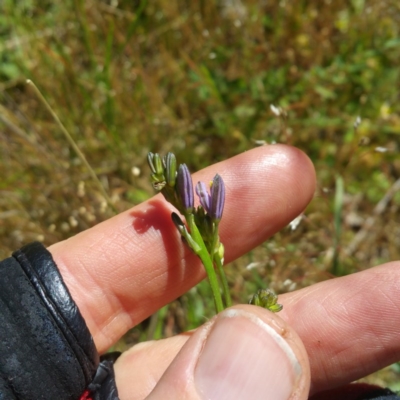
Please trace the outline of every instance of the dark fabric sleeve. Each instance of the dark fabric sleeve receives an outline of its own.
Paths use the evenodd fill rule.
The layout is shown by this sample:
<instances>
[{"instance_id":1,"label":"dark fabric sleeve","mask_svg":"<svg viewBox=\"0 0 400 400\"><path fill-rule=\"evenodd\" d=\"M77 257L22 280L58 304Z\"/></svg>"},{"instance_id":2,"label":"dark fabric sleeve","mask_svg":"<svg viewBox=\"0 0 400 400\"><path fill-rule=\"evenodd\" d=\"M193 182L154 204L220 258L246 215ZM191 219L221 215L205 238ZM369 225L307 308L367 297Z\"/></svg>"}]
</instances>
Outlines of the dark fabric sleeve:
<instances>
[{"instance_id":1,"label":"dark fabric sleeve","mask_svg":"<svg viewBox=\"0 0 400 400\"><path fill-rule=\"evenodd\" d=\"M50 253L39 243L33 243L20 249L9 258L0 263L0 400L13 399L23 400L58 399L79 400L87 390L93 379L99 366L99 357L91 335L56 266ZM113 379L112 364L108 366L111 372L103 379L103 384L98 386L91 396L101 393L102 385ZM96 399L117 400L116 387L114 397L106 397L106 392Z\"/></svg>"}]
</instances>

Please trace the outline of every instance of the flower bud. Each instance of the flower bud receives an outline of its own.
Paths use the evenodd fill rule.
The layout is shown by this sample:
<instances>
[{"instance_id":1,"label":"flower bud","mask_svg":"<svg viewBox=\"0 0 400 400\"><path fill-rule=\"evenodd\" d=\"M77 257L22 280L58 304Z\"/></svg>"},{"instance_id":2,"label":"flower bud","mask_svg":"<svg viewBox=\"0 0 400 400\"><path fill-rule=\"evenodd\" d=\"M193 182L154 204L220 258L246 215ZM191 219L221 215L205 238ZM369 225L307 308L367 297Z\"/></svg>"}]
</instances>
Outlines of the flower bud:
<instances>
[{"instance_id":1,"label":"flower bud","mask_svg":"<svg viewBox=\"0 0 400 400\"><path fill-rule=\"evenodd\" d=\"M255 293L249 302L249 303L258 306L265 308L271 311L272 312L277 312L281 311L283 307L282 305L277 303L278 297L272 290L268 289L259 289L256 294Z\"/></svg>"},{"instance_id":2,"label":"flower bud","mask_svg":"<svg viewBox=\"0 0 400 400\"><path fill-rule=\"evenodd\" d=\"M175 187L177 173L176 168L176 158L174 154L170 152L169 152L164 156L163 161L165 168L165 175L167 184L171 187Z\"/></svg>"},{"instance_id":3,"label":"flower bud","mask_svg":"<svg viewBox=\"0 0 400 400\"><path fill-rule=\"evenodd\" d=\"M185 163L179 166L177 177L177 190L178 196L181 202L182 206L187 213L192 213L194 206L194 202L193 185L191 176L188 168Z\"/></svg>"},{"instance_id":4,"label":"flower bud","mask_svg":"<svg viewBox=\"0 0 400 400\"><path fill-rule=\"evenodd\" d=\"M225 188L223 180L221 176L217 174L214 178L212 183L211 190L211 200L210 209L209 213L211 218L218 221L222 218L223 208L224 210L225 194Z\"/></svg>"},{"instance_id":5,"label":"flower bud","mask_svg":"<svg viewBox=\"0 0 400 400\"><path fill-rule=\"evenodd\" d=\"M196 186L196 194L198 195L200 203L204 210L208 213L209 213L210 207L210 203L211 199L204 182L199 181Z\"/></svg>"},{"instance_id":6,"label":"flower bud","mask_svg":"<svg viewBox=\"0 0 400 400\"><path fill-rule=\"evenodd\" d=\"M154 153L149 152L148 155L148 163L150 167L153 174L157 174L158 175L163 174L164 171L162 161L160 155L157 153L154 154Z\"/></svg>"},{"instance_id":7,"label":"flower bud","mask_svg":"<svg viewBox=\"0 0 400 400\"><path fill-rule=\"evenodd\" d=\"M155 190L160 191L162 190L166 183L165 181L164 170L162 160L159 154L157 153L153 153L149 152L147 157L148 161L148 163L152 172L151 178L153 186Z\"/></svg>"},{"instance_id":8,"label":"flower bud","mask_svg":"<svg viewBox=\"0 0 400 400\"><path fill-rule=\"evenodd\" d=\"M181 234L182 236L184 231L185 226L182 220L178 214L174 212L171 214L171 218L174 224L178 230Z\"/></svg>"},{"instance_id":9,"label":"flower bud","mask_svg":"<svg viewBox=\"0 0 400 400\"><path fill-rule=\"evenodd\" d=\"M224 207L225 197L225 188L223 180L221 176L217 174L212 181L211 186L210 195L207 191L206 185L202 182L198 182L196 186L196 192L199 198L200 203L209 216L213 221L218 221L221 219Z\"/></svg>"}]
</instances>

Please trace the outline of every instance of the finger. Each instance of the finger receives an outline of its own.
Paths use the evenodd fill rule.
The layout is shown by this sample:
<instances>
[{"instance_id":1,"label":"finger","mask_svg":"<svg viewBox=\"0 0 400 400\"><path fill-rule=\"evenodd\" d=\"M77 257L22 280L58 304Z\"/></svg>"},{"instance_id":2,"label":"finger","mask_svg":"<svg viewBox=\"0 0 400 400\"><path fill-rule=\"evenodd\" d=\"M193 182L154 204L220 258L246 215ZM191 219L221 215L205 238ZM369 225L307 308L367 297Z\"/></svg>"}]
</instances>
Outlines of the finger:
<instances>
[{"instance_id":1,"label":"finger","mask_svg":"<svg viewBox=\"0 0 400 400\"><path fill-rule=\"evenodd\" d=\"M309 367L306 353L301 341L294 331L282 320L277 315L258 307L242 305L225 310L208 323L197 330L188 340L166 371L147 399L178 399L209 400L270 398L275 400L286 399L307 399L309 384ZM117 383L121 400L126 399L143 399L132 390L131 383L135 378L131 375L125 379L118 378ZM122 359L117 371L129 368L127 360Z\"/></svg>"},{"instance_id":2,"label":"finger","mask_svg":"<svg viewBox=\"0 0 400 400\"><path fill-rule=\"evenodd\" d=\"M284 307L281 315L295 328L305 345L310 358L312 381L312 393L344 385L400 360L400 304L398 300L400 273L400 263L390 263L361 272L321 283L278 298Z\"/></svg>"},{"instance_id":3,"label":"finger","mask_svg":"<svg viewBox=\"0 0 400 400\"><path fill-rule=\"evenodd\" d=\"M164 305L182 294L205 276L197 258L183 245L179 235L170 218L172 209L159 195L150 200L68 240L49 247L61 272L91 331L99 351L105 350L130 328ZM225 246L227 263L262 242L269 236L287 224L303 210L313 195L315 184L314 168L308 158L300 151L287 146L275 145L261 147L205 169L194 175L194 182L201 180L209 181L218 172L224 179L226 186L226 204L221 226L221 238Z\"/></svg>"},{"instance_id":4,"label":"finger","mask_svg":"<svg viewBox=\"0 0 400 400\"><path fill-rule=\"evenodd\" d=\"M287 321L299 335L303 342L309 356L311 372L311 393L315 393L344 385L400 360L400 325L398 296L400 277L400 262L387 264L344 277L326 281L298 291L279 296L279 302L285 307L278 315ZM121 364L117 364L117 374L124 380L137 375L137 380L132 380L132 393L139 393L142 395L133 399L143 399L152 389L180 349L188 339L188 335L180 335L174 338L138 345L122 355Z\"/></svg>"}]
</instances>

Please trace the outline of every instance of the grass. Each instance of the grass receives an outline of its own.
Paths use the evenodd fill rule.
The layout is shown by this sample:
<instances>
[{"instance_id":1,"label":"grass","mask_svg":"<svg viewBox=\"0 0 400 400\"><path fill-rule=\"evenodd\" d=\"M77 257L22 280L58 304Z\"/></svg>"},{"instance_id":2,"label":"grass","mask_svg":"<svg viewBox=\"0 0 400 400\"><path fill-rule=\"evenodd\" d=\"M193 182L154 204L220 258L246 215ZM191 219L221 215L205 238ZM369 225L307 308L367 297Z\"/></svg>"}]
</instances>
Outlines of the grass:
<instances>
[{"instance_id":1,"label":"grass","mask_svg":"<svg viewBox=\"0 0 400 400\"><path fill-rule=\"evenodd\" d=\"M148 151L164 153L171 151L193 171L251 148L261 141L287 143L301 148L311 157L317 169L318 187L315 197L296 230L287 227L261 246L228 267L227 272L234 302L244 302L260 287L269 286L280 293L399 258L400 170L399 145L400 125L399 81L400 33L400 6L397 0L366 2L362 0L307 2L282 1L267 3L255 0L208 2L122 0L117 3L76 0L58 3L44 1L39 8L32 0L3 0L0 9L0 201L0 257L7 257L12 250L32 240L40 240L47 245L66 238L113 215L97 185L53 118L26 82L29 78L38 86L100 179L117 210L124 210L152 195L145 158ZM202 283L131 331L118 346L122 347L140 340L169 336L203 323L212 311L212 297L206 284ZM278 117L270 110L271 103L282 111ZM354 127L357 116L361 116L361 123Z\"/></svg>"}]
</instances>

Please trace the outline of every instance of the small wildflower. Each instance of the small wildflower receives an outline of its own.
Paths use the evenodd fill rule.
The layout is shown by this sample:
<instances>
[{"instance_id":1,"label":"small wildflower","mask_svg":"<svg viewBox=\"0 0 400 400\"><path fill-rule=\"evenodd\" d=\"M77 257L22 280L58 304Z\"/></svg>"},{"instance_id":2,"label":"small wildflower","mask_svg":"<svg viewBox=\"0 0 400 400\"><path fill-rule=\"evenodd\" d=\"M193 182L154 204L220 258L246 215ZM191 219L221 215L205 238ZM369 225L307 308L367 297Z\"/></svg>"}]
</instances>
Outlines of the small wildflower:
<instances>
[{"instance_id":1,"label":"small wildflower","mask_svg":"<svg viewBox=\"0 0 400 400\"><path fill-rule=\"evenodd\" d=\"M151 179L154 189L162 194L167 201L173 205L186 220L184 223L180 215L174 212L171 217L183 240L201 260L207 273L214 299L216 311L220 312L225 308L231 305L228 283L223 270L224 256L224 247L220 241L218 231L219 220L221 219L225 200L225 188L223 180L219 175L214 176L209 193L205 184L200 181L196 187L196 192L200 199L201 206L194 208L194 195L192 179L188 168L185 164L181 164L178 169L174 153L168 153L163 157L156 153L148 153L148 161L151 171ZM222 301L221 291L224 297Z\"/></svg>"},{"instance_id":2,"label":"small wildflower","mask_svg":"<svg viewBox=\"0 0 400 400\"><path fill-rule=\"evenodd\" d=\"M210 214L211 218L215 220L221 220L223 211L225 199L225 188L223 180L220 175L217 174L214 178L211 188L211 195Z\"/></svg>"},{"instance_id":3,"label":"small wildflower","mask_svg":"<svg viewBox=\"0 0 400 400\"><path fill-rule=\"evenodd\" d=\"M208 214L210 207L210 205L211 197L207 191L207 190L206 186L204 182L199 181L196 186L196 194L198 195L200 202L201 205Z\"/></svg>"},{"instance_id":4,"label":"small wildflower","mask_svg":"<svg viewBox=\"0 0 400 400\"><path fill-rule=\"evenodd\" d=\"M211 186L210 195L207 191L206 186L203 182L199 182L196 186L196 192L199 198L201 204L204 209L209 215L212 220L217 221L221 219L224 207L225 197L225 188L224 183L220 175L216 174L212 182Z\"/></svg>"},{"instance_id":5,"label":"small wildflower","mask_svg":"<svg viewBox=\"0 0 400 400\"><path fill-rule=\"evenodd\" d=\"M179 166L177 177L177 186L178 195L181 201L182 205L186 213L192 213L194 206L194 201L193 186L191 176L188 168L185 163Z\"/></svg>"}]
</instances>

